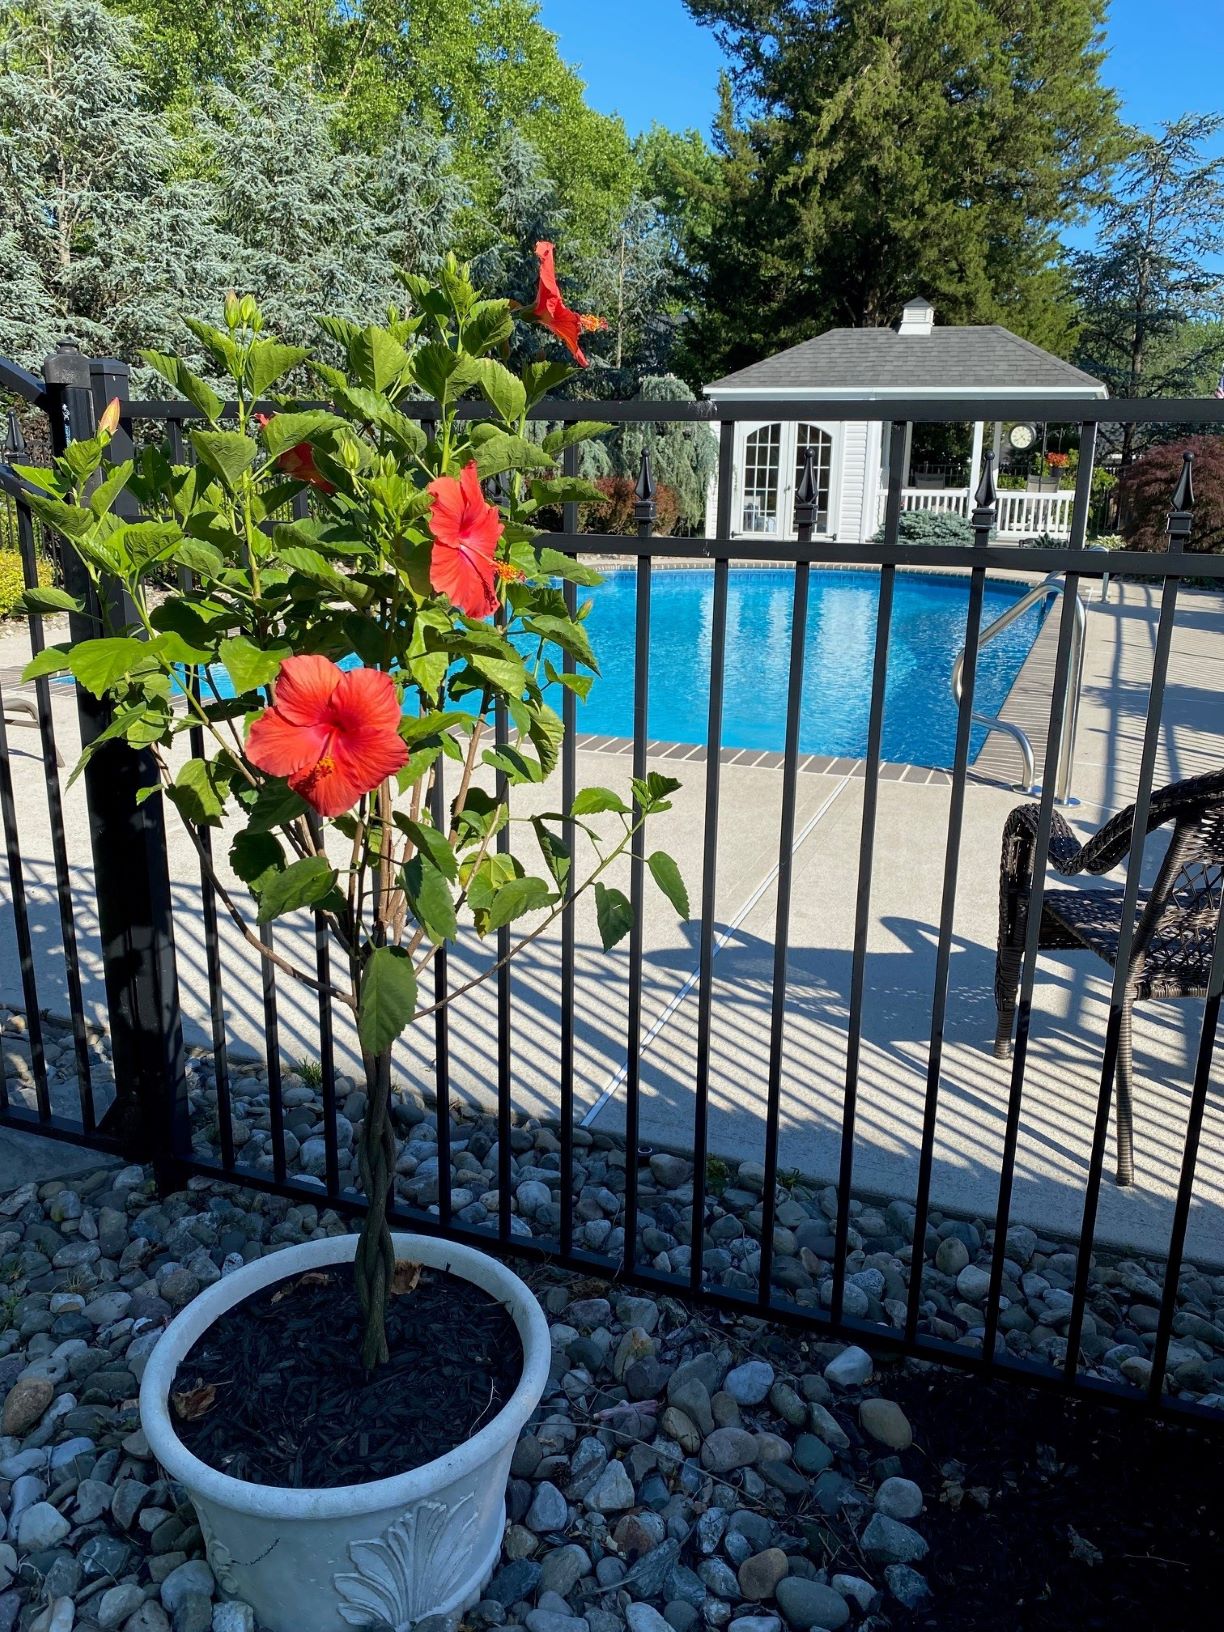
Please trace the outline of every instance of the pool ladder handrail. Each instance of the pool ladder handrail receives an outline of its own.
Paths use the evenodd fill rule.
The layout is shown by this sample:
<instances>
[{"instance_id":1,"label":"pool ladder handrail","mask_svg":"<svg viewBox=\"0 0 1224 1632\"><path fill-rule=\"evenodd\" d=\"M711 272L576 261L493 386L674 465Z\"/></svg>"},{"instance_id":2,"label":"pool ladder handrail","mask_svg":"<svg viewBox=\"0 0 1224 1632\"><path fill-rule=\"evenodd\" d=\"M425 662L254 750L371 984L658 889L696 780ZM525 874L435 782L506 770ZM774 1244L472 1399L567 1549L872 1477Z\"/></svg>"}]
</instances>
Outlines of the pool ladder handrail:
<instances>
[{"instance_id":1,"label":"pool ladder handrail","mask_svg":"<svg viewBox=\"0 0 1224 1632\"><path fill-rule=\"evenodd\" d=\"M1070 674L1065 700L1055 788L1055 799L1063 805L1072 804L1071 788L1083 671L1086 613L1083 599L1076 592L1070 663ZM1033 586L980 633L979 651L1032 607L1048 597L1064 595L1066 586L1063 575L1055 573ZM1040 791L1035 779L1035 761L1031 740L1021 727L1007 720L973 711L971 715L972 722L1009 736L1018 744L1023 760L1023 779L1016 787L1034 795ZM952 696L959 706L963 688L964 647L954 662L951 680Z\"/></svg>"}]
</instances>

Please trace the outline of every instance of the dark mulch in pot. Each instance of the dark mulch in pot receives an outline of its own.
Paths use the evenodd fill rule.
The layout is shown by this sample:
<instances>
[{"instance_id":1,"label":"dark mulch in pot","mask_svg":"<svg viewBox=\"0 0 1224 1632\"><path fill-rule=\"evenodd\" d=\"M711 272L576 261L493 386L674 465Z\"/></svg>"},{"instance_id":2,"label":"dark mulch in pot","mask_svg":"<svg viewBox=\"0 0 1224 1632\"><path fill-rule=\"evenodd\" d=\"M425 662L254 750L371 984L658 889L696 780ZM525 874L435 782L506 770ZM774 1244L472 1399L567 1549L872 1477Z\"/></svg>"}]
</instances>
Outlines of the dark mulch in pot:
<instances>
[{"instance_id":1,"label":"dark mulch in pot","mask_svg":"<svg viewBox=\"0 0 1224 1632\"><path fill-rule=\"evenodd\" d=\"M884 1379L878 1391L901 1404L913 1426L916 1446L905 1454L906 1472L924 1488L928 1507L916 1524L931 1544L923 1565L935 1598L927 1611L908 1616L889 1606L899 1625L949 1632L1146 1632L1156 1626L1178 1631L1212 1623L1218 1614L1222 1510L1219 1494L1220 1438L1191 1425L1156 1422L1088 1401L1073 1400L1011 1382L992 1383L934 1368L918 1373L895 1372Z\"/></svg>"},{"instance_id":2,"label":"dark mulch in pot","mask_svg":"<svg viewBox=\"0 0 1224 1632\"><path fill-rule=\"evenodd\" d=\"M414 1289L391 1299L386 1317L390 1361L367 1378L360 1365L361 1322L351 1269L344 1265L267 1287L227 1312L195 1345L178 1369L172 1391L172 1412L179 1438L203 1462L240 1480L296 1488L329 1488L400 1475L449 1451L491 1421L513 1392L522 1373L522 1345L512 1318L488 1293L459 1277L424 1268Z\"/></svg>"}]
</instances>

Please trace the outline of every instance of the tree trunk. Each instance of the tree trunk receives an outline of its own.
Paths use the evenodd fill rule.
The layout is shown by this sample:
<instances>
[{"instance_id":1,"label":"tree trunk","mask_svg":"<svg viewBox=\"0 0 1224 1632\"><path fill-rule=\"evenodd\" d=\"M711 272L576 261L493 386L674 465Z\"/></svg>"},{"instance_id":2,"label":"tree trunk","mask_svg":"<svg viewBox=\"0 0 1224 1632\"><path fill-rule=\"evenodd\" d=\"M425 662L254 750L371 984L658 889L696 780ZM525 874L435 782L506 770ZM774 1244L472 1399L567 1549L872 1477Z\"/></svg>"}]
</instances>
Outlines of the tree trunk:
<instances>
[{"instance_id":1,"label":"tree trunk","mask_svg":"<svg viewBox=\"0 0 1224 1632\"><path fill-rule=\"evenodd\" d=\"M354 1265L358 1301L363 1317L362 1364L368 1373L389 1359L385 1330L385 1315L394 1267L394 1247L386 1217L395 1171L396 1147L390 1112L390 1051L364 1057L367 1088L366 1112L358 1150L359 1174L368 1205L359 1238Z\"/></svg>"}]
</instances>

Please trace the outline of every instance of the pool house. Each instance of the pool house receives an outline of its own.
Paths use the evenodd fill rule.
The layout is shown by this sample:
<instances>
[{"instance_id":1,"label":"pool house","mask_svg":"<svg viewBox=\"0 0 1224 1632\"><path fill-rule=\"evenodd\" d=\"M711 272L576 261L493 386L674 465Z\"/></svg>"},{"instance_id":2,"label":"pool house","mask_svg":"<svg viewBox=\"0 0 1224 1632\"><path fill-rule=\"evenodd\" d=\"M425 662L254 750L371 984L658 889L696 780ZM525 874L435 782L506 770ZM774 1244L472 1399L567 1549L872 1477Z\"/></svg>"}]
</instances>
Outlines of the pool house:
<instances>
[{"instance_id":1,"label":"pool house","mask_svg":"<svg viewBox=\"0 0 1224 1632\"><path fill-rule=\"evenodd\" d=\"M705 395L733 403L792 398L827 400L827 417L794 423L742 421L737 424L732 507L734 537L763 540L794 537L793 501L806 450L813 447L819 488L818 534L833 541L858 542L870 539L881 522L889 475L884 421L842 420L837 417L838 400L889 399L930 395L983 400L1106 397L1104 383L999 325L936 325L932 303L920 297L907 303L895 327L835 328L705 385ZM1043 427L1022 422L978 420L965 428L968 451L916 447L914 425L906 436L903 509L969 513L985 447L1027 454L1042 440ZM1060 541L1070 536L1073 488L1053 489L1038 476L999 494L997 537L1004 542L1041 538ZM711 484L706 532L713 532L717 493Z\"/></svg>"}]
</instances>

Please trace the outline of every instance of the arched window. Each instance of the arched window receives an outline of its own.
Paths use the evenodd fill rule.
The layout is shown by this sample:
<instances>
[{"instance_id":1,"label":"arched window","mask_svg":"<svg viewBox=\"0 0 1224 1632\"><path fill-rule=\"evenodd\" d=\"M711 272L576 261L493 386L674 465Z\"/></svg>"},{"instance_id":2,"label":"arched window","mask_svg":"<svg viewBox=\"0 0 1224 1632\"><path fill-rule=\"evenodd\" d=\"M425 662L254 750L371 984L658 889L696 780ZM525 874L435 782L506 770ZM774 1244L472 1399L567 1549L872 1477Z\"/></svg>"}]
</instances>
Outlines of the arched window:
<instances>
[{"instance_id":1,"label":"arched window","mask_svg":"<svg viewBox=\"0 0 1224 1632\"><path fill-rule=\"evenodd\" d=\"M785 424L775 422L743 427L738 465L739 495L736 531L743 536L764 538L794 536L794 499L802 474L806 449L813 448L818 495L815 531L820 535L830 532L830 495L832 487L834 440L831 434L814 423Z\"/></svg>"},{"instance_id":2,"label":"arched window","mask_svg":"<svg viewBox=\"0 0 1224 1632\"><path fill-rule=\"evenodd\" d=\"M831 436L815 424L799 423L796 427L796 450L793 491L797 493L803 473L806 449L812 447L818 493L815 532L823 534L829 531L829 501L833 445Z\"/></svg>"}]
</instances>

